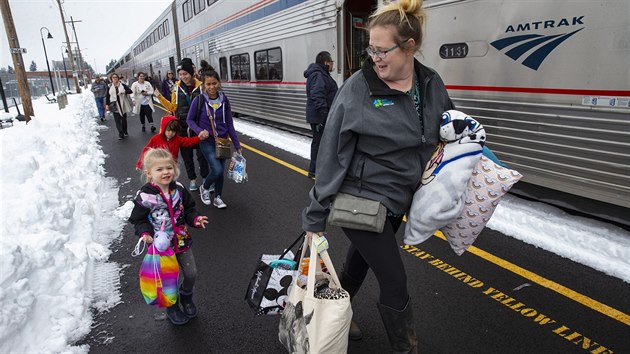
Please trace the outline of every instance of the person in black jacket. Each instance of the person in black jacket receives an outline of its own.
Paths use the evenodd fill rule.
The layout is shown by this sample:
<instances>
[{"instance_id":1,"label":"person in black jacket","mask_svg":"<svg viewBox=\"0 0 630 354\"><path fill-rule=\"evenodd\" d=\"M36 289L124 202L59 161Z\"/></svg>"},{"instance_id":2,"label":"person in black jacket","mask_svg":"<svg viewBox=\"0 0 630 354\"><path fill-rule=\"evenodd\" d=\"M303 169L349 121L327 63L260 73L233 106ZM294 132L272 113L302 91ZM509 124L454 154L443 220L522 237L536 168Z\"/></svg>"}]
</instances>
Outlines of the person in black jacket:
<instances>
[{"instance_id":1,"label":"person in black jacket","mask_svg":"<svg viewBox=\"0 0 630 354\"><path fill-rule=\"evenodd\" d=\"M190 58L183 58L177 70L180 79L174 84L170 101L163 97L158 90L154 91L155 96L166 109L178 118L179 124L181 130L179 135L185 137L192 137L197 136L188 127L186 120L190 109L192 100L202 93L202 83L195 78L195 68ZM205 180L209 173L208 164L203 155L198 149L198 147L182 147L180 150L186 169L187 175L190 181L189 190L194 191L198 190L198 186L196 182L197 174L196 176L194 161L194 150L197 150L196 154L202 180ZM197 106L191 109L197 109Z\"/></svg>"},{"instance_id":2,"label":"person in black jacket","mask_svg":"<svg viewBox=\"0 0 630 354\"><path fill-rule=\"evenodd\" d=\"M330 74L333 69L334 63L329 52L323 51L317 54L315 63L311 63L304 72L304 77L307 78L306 87L307 100L306 111L306 120L311 126L312 131L311 158L308 173L308 177L315 178L317 154L329 111L338 88L337 84Z\"/></svg>"}]
</instances>

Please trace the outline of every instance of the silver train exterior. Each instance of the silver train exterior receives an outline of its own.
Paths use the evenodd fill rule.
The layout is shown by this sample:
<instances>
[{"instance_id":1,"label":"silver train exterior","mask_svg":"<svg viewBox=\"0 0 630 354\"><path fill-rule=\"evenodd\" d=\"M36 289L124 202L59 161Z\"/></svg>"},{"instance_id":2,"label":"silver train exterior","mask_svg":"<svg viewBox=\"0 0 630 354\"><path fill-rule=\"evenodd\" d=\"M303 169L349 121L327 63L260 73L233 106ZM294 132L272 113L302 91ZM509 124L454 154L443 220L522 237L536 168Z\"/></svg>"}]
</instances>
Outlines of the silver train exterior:
<instances>
[{"instance_id":1,"label":"silver train exterior","mask_svg":"<svg viewBox=\"0 0 630 354\"><path fill-rule=\"evenodd\" d=\"M440 73L457 107L481 121L488 134L488 146L505 162L523 174L525 182L614 205L623 209L630 207L630 1L617 0L571 1L428 0L424 2L427 13L426 35L418 59ZM230 96L235 112L305 128L305 79L302 72L319 51L326 50L332 53L336 68L332 75L340 85L364 62L368 38L364 30L368 15L380 1L282 0L176 0L133 46L138 47L167 18L172 25L170 35L136 55L131 47L117 71L132 75L141 70L163 77L167 67L174 69L174 62L188 56L195 62L205 59L221 74L224 91Z\"/></svg>"}]
</instances>

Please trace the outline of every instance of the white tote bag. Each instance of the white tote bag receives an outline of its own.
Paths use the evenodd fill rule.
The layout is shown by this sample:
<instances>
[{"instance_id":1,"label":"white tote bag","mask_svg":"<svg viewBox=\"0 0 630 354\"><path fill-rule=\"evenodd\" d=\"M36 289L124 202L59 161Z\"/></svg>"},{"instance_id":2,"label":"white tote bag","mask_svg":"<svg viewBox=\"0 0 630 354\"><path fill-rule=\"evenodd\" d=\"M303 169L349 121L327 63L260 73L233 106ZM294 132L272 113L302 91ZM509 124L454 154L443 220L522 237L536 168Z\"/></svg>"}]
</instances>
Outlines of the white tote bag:
<instances>
[{"instance_id":1,"label":"white tote bag","mask_svg":"<svg viewBox=\"0 0 630 354\"><path fill-rule=\"evenodd\" d=\"M319 236L314 235L312 239L305 237L300 264L305 255L306 248L310 248L310 255L307 285L306 289L301 288L296 280L293 284L284 310L281 317L279 327L279 339L289 353L310 354L324 353L329 354L343 353L347 352L349 330L352 317L352 312L349 294L341 288L339 280L327 251L323 250L317 252L317 242L321 241ZM329 292L316 292L315 286L316 280L328 279ZM322 272L319 259L323 260L329 274Z\"/></svg>"}]
</instances>

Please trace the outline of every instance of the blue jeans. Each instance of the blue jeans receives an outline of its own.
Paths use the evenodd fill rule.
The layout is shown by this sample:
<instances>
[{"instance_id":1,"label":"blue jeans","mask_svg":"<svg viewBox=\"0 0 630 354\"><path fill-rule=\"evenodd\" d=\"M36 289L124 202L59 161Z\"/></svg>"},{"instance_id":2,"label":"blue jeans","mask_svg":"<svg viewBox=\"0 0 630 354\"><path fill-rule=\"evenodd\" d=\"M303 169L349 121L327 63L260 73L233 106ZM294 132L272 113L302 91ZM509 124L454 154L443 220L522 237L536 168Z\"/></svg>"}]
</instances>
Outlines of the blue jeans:
<instances>
[{"instance_id":1,"label":"blue jeans","mask_svg":"<svg viewBox=\"0 0 630 354\"><path fill-rule=\"evenodd\" d=\"M203 184L203 188L206 189L210 188L211 184L214 183L215 185L215 196L222 196L222 190L224 182L224 175L225 159L218 159L216 155L214 142L201 141L199 145L201 151L206 160L211 171L210 171Z\"/></svg>"},{"instance_id":2,"label":"blue jeans","mask_svg":"<svg viewBox=\"0 0 630 354\"><path fill-rule=\"evenodd\" d=\"M95 99L97 107L99 114L99 118L104 118L105 116L104 97L96 97Z\"/></svg>"}]
</instances>

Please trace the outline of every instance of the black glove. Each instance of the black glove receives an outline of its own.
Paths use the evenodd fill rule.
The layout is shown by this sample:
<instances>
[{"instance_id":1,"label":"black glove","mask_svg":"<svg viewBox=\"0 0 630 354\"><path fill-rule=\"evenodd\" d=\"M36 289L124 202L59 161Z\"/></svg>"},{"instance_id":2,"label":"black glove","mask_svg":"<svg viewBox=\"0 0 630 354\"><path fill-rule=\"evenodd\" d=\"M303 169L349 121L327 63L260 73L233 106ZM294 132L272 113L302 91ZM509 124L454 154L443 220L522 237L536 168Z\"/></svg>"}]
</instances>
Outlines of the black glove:
<instances>
[{"instance_id":1,"label":"black glove","mask_svg":"<svg viewBox=\"0 0 630 354\"><path fill-rule=\"evenodd\" d=\"M318 133L320 133L324 131L325 125L324 123L319 123L321 124L317 124L315 130Z\"/></svg>"}]
</instances>

